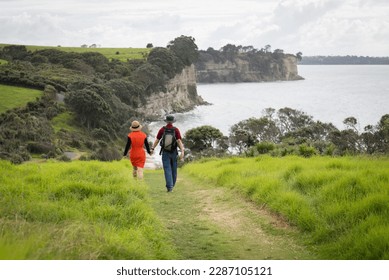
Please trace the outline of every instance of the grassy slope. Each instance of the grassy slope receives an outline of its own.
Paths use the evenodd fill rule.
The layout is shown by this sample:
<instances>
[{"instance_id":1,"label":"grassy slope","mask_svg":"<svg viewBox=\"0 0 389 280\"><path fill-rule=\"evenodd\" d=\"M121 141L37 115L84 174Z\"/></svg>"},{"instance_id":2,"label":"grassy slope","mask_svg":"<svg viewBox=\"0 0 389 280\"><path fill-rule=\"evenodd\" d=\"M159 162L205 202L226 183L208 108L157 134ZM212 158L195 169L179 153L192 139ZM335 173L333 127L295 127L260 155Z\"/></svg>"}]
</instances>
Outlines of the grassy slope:
<instances>
[{"instance_id":1,"label":"grassy slope","mask_svg":"<svg viewBox=\"0 0 389 280\"><path fill-rule=\"evenodd\" d=\"M42 96L42 91L20 87L3 85L0 85L0 113L4 112L10 109L23 106L30 101L34 101L36 97Z\"/></svg>"},{"instance_id":2,"label":"grassy slope","mask_svg":"<svg viewBox=\"0 0 389 280\"><path fill-rule=\"evenodd\" d=\"M162 170L145 172L146 184L132 180L128 161L110 163L88 162L26 164L15 166L0 160L0 259L248 259L389 259L389 245L389 159L356 157L344 158L317 157L308 159L296 157L275 158L267 157L252 158L209 159L187 165L180 171L175 193L166 194Z\"/></svg>"},{"instance_id":3,"label":"grassy slope","mask_svg":"<svg viewBox=\"0 0 389 280\"><path fill-rule=\"evenodd\" d=\"M157 213L167 228L172 243L176 246L180 259L203 260L213 259L218 260L229 259L233 260L256 259L313 259L317 257L307 247L302 245L304 236L298 234L296 230L286 225L282 220L255 206L236 193L203 181L192 178L180 170L177 183L173 193L167 193L164 184L163 171L147 171L145 175L146 181L150 186L151 202Z\"/></svg>"},{"instance_id":4,"label":"grassy slope","mask_svg":"<svg viewBox=\"0 0 389 280\"><path fill-rule=\"evenodd\" d=\"M69 111L60 114L54 117L51 121L53 128L56 133L62 129L64 129L71 132L81 132L81 130L77 124L75 117L73 113Z\"/></svg>"},{"instance_id":5,"label":"grassy slope","mask_svg":"<svg viewBox=\"0 0 389 280\"><path fill-rule=\"evenodd\" d=\"M109 59L116 59L121 61L125 61L135 59L143 59L145 54L146 55L152 50L148 48L92 48L70 47L61 47L39 46L27 45L26 48L30 51L34 51L44 49L55 49L67 52L77 52L81 53L86 52L99 52L105 56ZM5 46L8 44L0 44L0 48Z\"/></svg>"},{"instance_id":6,"label":"grassy slope","mask_svg":"<svg viewBox=\"0 0 389 280\"><path fill-rule=\"evenodd\" d=\"M170 259L175 258L174 250L166 241L164 230L149 204L147 185L132 180L128 161L110 163L94 162L87 162L27 164L16 166L4 161L0 161L0 226L0 259Z\"/></svg>"},{"instance_id":7,"label":"grassy slope","mask_svg":"<svg viewBox=\"0 0 389 280\"><path fill-rule=\"evenodd\" d=\"M206 160L185 166L185 171L190 174L212 184L234 189L244 194L259 205L263 205L285 217L291 223L295 225L302 231L310 235L312 244L318 245L320 258L327 259L389 259L389 192L389 158L366 158L362 157L336 158L317 157L308 159L295 157L278 158L264 157L257 158L243 159L236 158L219 160Z\"/></svg>"}]
</instances>

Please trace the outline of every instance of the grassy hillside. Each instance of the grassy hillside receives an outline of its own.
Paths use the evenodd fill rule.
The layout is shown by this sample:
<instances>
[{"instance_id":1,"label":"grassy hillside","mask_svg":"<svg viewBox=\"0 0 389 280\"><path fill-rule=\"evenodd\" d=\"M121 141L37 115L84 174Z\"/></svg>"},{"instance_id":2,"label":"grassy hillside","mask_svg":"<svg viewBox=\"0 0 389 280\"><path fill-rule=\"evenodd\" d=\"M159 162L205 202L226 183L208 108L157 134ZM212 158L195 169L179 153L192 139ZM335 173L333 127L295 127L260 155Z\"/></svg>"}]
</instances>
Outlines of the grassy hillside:
<instances>
[{"instance_id":1,"label":"grassy hillside","mask_svg":"<svg viewBox=\"0 0 389 280\"><path fill-rule=\"evenodd\" d=\"M319 248L319 255L324 259L389 259L389 158L376 158L354 157L337 158L315 157L310 159L295 157L274 158L268 157L251 158L209 159L190 164L184 167L185 172L210 183L234 189L244 194L256 203L267 207L286 218L291 223L310 235L312 244Z\"/></svg>"},{"instance_id":2,"label":"grassy hillside","mask_svg":"<svg viewBox=\"0 0 389 280\"><path fill-rule=\"evenodd\" d=\"M319 259L389 259L389 158L346 157L342 158L318 157L309 158L292 157L275 158L265 156L252 158L207 159L186 165L179 172L179 180L174 193L170 195L164 190L163 173L145 172L146 182L134 181L131 175L131 167L128 161L105 163L92 161L64 163L50 162L13 165L5 161L0 161L0 259L216 259L265 258L288 259L294 257L304 260L313 256ZM300 231L292 234L273 227L274 219L279 221L286 222L297 227ZM274 245L262 244L253 238L255 232L259 234ZM282 250L292 244L290 240L296 240L289 255ZM242 195L250 199L257 207L238 199ZM299 245L297 234L304 236L305 246ZM315 248L314 254L303 248ZM243 246L239 251L235 246Z\"/></svg>"},{"instance_id":3,"label":"grassy hillside","mask_svg":"<svg viewBox=\"0 0 389 280\"><path fill-rule=\"evenodd\" d=\"M42 91L20 87L3 85L0 84L0 113L4 112L7 110L18 107L24 106L28 101L34 101L38 97L42 95Z\"/></svg>"},{"instance_id":4,"label":"grassy hillside","mask_svg":"<svg viewBox=\"0 0 389 280\"><path fill-rule=\"evenodd\" d=\"M87 52L97 52L102 54L109 59L116 59L121 61L125 61L135 59L143 59L145 55L149 53L151 49L149 48L130 48L132 47L126 48L93 48L71 47L61 47L39 46L27 45L26 47L28 51L33 51L45 49L56 49L61 51L82 53ZM5 46L8 44L0 44L0 48Z\"/></svg>"},{"instance_id":5,"label":"grassy hillside","mask_svg":"<svg viewBox=\"0 0 389 280\"><path fill-rule=\"evenodd\" d=\"M236 192L193 177L180 170L174 192L166 193L163 170L148 171L145 174L145 180L149 186L151 201L153 207L169 233L168 235L177 249L179 259L194 260L266 260L270 259L287 260L317 259L313 246L307 246L305 240L307 235L301 233L294 227L290 227L279 216L271 214L262 207L258 207Z\"/></svg>"},{"instance_id":6,"label":"grassy hillside","mask_svg":"<svg viewBox=\"0 0 389 280\"><path fill-rule=\"evenodd\" d=\"M0 259L175 259L175 254L171 246L166 241L164 230L149 204L147 185L132 180L130 168L128 161L109 163L87 162L27 164L16 166L4 161L0 161L0 223Z\"/></svg>"}]
</instances>

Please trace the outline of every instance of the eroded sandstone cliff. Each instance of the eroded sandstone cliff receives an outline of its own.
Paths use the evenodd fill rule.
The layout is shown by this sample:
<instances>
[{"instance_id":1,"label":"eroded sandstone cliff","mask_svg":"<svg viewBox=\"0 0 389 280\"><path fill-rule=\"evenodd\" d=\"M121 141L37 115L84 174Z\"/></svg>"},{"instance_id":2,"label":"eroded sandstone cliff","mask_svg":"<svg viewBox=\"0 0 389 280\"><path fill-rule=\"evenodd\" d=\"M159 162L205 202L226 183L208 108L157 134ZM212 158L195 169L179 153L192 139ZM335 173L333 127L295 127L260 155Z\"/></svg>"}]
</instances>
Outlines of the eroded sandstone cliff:
<instances>
[{"instance_id":1,"label":"eroded sandstone cliff","mask_svg":"<svg viewBox=\"0 0 389 280\"><path fill-rule=\"evenodd\" d=\"M298 75L297 62L296 56L292 55L283 55L283 57L279 59L265 59L262 61L251 61L245 57L242 58L238 57L233 60L229 60L222 62L216 63L212 60L202 63L202 65L197 67L197 82L202 83L221 83L225 82L229 83L242 82L257 82L280 81L287 81L304 79Z\"/></svg>"},{"instance_id":2,"label":"eroded sandstone cliff","mask_svg":"<svg viewBox=\"0 0 389 280\"><path fill-rule=\"evenodd\" d=\"M188 67L185 67L182 72L170 80L168 82L166 86L167 91L155 93L146 99L146 105L138 109L138 112L145 115L148 119L158 119L162 116L168 113L181 112L188 111L194 108L194 107L205 103L203 99L197 94L196 75L194 64Z\"/></svg>"}]
</instances>

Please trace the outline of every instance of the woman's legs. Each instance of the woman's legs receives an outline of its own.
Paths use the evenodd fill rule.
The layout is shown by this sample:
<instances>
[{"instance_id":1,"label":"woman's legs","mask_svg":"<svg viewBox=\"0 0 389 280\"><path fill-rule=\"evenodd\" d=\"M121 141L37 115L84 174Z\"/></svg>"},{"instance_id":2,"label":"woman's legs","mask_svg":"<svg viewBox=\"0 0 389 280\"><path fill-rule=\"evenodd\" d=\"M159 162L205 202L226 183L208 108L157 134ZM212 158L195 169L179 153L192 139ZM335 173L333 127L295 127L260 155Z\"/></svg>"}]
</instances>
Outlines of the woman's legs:
<instances>
[{"instance_id":1,"label":"woman's legs","mask_svg":"<svg viewBox=\"0 0 389 280\"><path fill-rule=\"evenodd\" d=\"M137 167L137 178L142 180L143 178L143 168Z\"/></svg>"},{"instance_id":2,"label":"woman's legs","mask_svg":"<svg viewBox=\"0 0 389 280\"><path fill-rule=\"evenodd\" d=\"M135 166L133 166L133 175L134 179L138 178L139 179L143 179L143 168Z\"/></svg>"}]
</instances>

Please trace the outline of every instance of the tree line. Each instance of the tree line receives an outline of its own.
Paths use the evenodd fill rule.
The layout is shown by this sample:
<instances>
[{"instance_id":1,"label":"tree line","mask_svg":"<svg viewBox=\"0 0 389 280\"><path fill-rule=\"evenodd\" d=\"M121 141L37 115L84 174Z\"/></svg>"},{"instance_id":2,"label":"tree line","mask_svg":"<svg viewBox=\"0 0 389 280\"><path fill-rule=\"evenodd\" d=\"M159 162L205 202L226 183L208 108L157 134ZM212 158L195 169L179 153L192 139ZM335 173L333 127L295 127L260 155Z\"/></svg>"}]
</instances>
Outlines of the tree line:
<instances>
[{"instance_id":1,"label":"tree line","mask_svg":"<svg viewBox=\"0 0 389 280\"><path fill-rule=\"evenodd\" d=\"M349 55L345 56L303 56L299 63L303 65L385 65L389 64L389 57L381 57L359 56L352 56Z\"/></svg>"},{"instance_id":2,"label":"tree line","mask_svg":"<svg viewBox=\"0 0 389 280\"><path fill-rule=\"evenodd\" d=\"M274 156L284 156L292 154L308 157L315 155L325 155L336 156L366 154L389 154L389 114L383 115L377 124L366 126L362 132L358 131L356 118L348 117L343 122L346 128L341 131L332 124L316 121L310 116L301 111L286 107L278 110L271 108L264 109L263 116L256 118L250 118L233 125L228 136L223 135L221 131L211 126L201 126L187 131L184 138L186 146L191 151L191 158L214 156L223 156L231 154L237 154L249 156L254 156L262 154L270 154Z\"/></svg>"}]
</instances>

